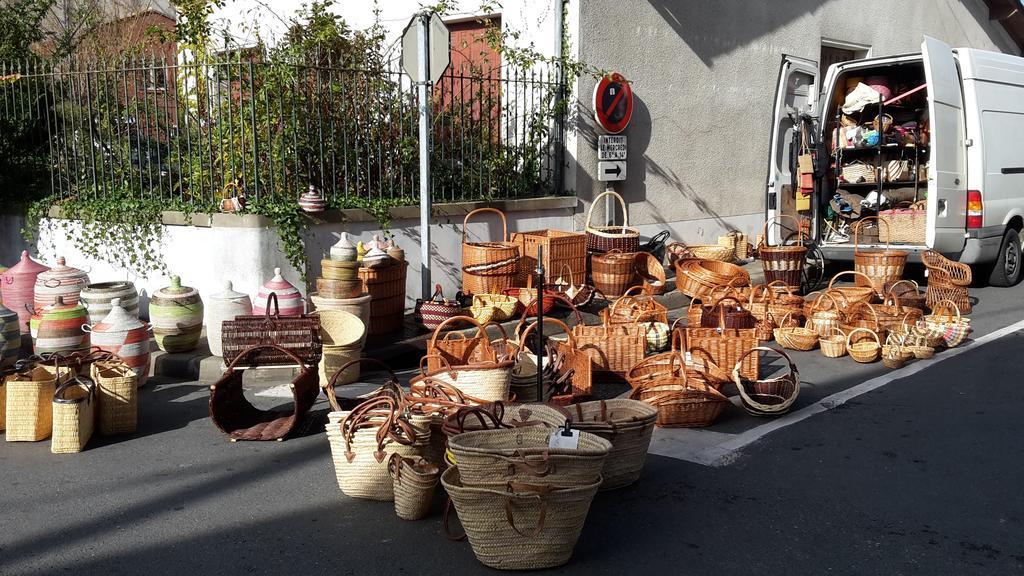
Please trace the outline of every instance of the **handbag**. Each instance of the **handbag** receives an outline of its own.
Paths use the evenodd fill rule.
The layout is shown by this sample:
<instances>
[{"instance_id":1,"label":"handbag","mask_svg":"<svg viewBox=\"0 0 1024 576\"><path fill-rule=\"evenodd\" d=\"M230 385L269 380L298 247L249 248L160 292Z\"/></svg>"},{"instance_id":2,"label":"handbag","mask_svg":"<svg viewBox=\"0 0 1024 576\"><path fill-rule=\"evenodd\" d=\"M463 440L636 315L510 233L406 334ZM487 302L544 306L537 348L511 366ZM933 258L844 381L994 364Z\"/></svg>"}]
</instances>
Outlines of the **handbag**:
<instances>
[{"instance_id":1,"label":"handbag","mask_svg":"<svg viewBox=\"0 0 1024 576\"><path fill-rule=\"evenodd\" d=\"M250 366L262 366L285 365L298 361L302 365L318 365L322 356L322 341L319 316L305 315L280 317L277 295L272 291L268 297L266 315L243 315L222 323L223 358L226 364L232 365L243 351L248 352ZM271 303L274 312L271 316Z\"/></svg>"},{"instance_id":2,"label":"handbag","mask_svg":"<svg viewBox=\"0 0 1024 576\"><path fill-rule=\"evenodd\" d=\"M488 361L492 362L497 360L496 351L491 344L484 324L469 316L460 316L451 318L441 323L435 330L426 348L427 365L428 371L432 372L440 370L446 366L459 366ZM442 333L447 325L456 322L463 322L476 326L477 332L473 337L457 332L450 332L441 337Z\"/></svg>"},{"instance_id":3,"label":"handbag","mask_svg":"<svg viewBox=\"0 0 1024 576\"><path fill-rule=\"evenodd\" d=\"M457 300L449 300L444 298L441 284L436 284L434 292L430 299L417 299L414 311L414 320L418 326L428 330L434 330L442 323L451 318L462 315L462 304Z\"/></svg>"}]
</instances>

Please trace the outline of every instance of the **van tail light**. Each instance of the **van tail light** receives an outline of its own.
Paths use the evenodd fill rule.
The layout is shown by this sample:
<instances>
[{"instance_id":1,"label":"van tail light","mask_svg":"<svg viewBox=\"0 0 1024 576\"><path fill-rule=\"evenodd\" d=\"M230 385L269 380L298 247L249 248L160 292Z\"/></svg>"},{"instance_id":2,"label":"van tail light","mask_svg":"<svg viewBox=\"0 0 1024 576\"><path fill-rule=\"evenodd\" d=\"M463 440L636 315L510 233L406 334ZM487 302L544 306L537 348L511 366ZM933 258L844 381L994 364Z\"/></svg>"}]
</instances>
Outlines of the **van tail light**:
<instances>
[{"instance_id":1,"label":"van tail light","mask_svg":"<svg viewBox=\"0 0 1024 576\"><path fill-rule=\"evenodd\" d=\"M977 190L969 190L967 193L967 218L966 227L970 229L979 228L983 227L983 205L981 192Z\"/></svg>"}]
</instances>

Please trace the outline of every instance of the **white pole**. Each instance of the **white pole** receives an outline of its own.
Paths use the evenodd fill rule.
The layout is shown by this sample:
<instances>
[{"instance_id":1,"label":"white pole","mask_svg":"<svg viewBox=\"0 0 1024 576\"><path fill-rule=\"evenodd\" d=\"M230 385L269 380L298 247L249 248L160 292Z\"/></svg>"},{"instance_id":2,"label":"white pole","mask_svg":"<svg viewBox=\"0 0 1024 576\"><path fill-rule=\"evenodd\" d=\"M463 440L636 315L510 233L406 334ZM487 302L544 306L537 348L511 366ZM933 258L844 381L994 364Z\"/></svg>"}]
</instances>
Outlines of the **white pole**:
<instances>
[{"instance_id":1,"label":"white pole","mask_svg":"<svg viewBox=\"0 0 1024 576\"><path fill-rule=\"evenodd\" d=\"M430 13L423 11L419 16L419 35L420 45L418 51L419 87L419 144L420 166L420 228L421 250L421 292L423 300L430 299L432 292L431 287L432 283L430 267L431 260L430 251L431 182L429 153L430 149L430 95L429 31Z\"/></svg>"}]
</instances>

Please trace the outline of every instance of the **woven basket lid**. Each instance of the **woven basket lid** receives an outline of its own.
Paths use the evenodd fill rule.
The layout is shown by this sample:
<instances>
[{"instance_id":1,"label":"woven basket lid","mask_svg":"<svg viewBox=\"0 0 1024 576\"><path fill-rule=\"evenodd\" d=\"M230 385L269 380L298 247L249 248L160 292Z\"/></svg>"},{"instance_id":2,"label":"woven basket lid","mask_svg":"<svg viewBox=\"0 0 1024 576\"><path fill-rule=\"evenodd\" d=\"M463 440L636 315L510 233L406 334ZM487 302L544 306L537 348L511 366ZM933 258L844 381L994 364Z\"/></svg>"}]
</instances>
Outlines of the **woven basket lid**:
<instances>
[{"instance_id":1,"label":"woven basket lid","mask_svg":"<svg viewBox=\"0 0 1024 576\"><path fill-rule=\"evenodd\" d=\"M39 314L40 320L46 320L52 315L56 313L62 314L72 312L76 315L86 316L86 309L80 303L70 304L64 304L64 296L57 296L54 303L43 308Z\"/></svg>"},{"instance_id":2,"label":"woven basket lid","mask_svg":"<svg viewBox=\"0 0 1024 576\"><path fill-rule=\"evenodd\" d=\"M91 327L94 332L124 332L135 329L144 328L145 324L139 320L136 316L128 312L121 304L121 298L113 298L110 302L111 309L101 322Z\"/></svg>"},{"instance_id":3,"label":"woven basket lid","mask_svg":"<svg viewBox=\"0 0 1024 576\"><path fill-rule=\"evenodd\" d=\"M341 232L338 241L331 247L334 248L348 250L356 250L356 245L352 243L348 235L348 232Z\"/></svg>"},{"instance_id":4,"label":"woven basket lid","mask_svg":"<svg viewBox=\"0 0 1024 576\"><path fill-rule=\"evenodd\" d=\"M232 280L224 280L222 284L222 291L209 296L211 301L230 301L239 300L244 298L248 299L248 295L234 290Z\"/></svg>"},{"instance_id":5,"label":"woven basket lid","mask_svg":"<svg viewBox=\"0 0 1024 576\"><path fill-rule=\"evenodd\" d=\"M272 279L264 283L259 292L260 296L264 298L272 292L276 293L279 300L284 299L293 294L299 294L299 290L292 284L283 278L280 268L275 268Z\"/></svg>"},{"instance_id":6,"label":"woven basket lid","mask_svg":"<svg viewBox=\"0 0 1024 576\"><path fill-rule=\"evenodd\" d=\"M154 298L159 298L172 299L190 296L198 294L195 288L182 285L180 277L176 275L171 277L171 284L156 291L153 295Z\"/></svg>"},{"instance_id":7,"label":"woven basket lid","mask_svg":"<svg viewBox=\"0 0 1024 576\"><path fill-rule=\"evenodd\" d=\"M24 274L35 275L50 269L48 267L30 258L27 250L23 250L21 254L21 258L19 262L5 271L2 275L7 276L11 276Z\"/></svg>"},{"instance_id":8,"label":"woven basket lid","mask_svg":"<svg viewBox=\"0 0 1024 576\"><path fill-rule=\"evenodd\" d=\"M67 266L65 258L62 256L57 259L57 265L50 269L42 272L36 277L36 285L45 285L50 282L57 281L62 286L73 286L77 284L83 286L89 285L89 279L86 272L77 268Z\"/></svg>"}]
</instances>

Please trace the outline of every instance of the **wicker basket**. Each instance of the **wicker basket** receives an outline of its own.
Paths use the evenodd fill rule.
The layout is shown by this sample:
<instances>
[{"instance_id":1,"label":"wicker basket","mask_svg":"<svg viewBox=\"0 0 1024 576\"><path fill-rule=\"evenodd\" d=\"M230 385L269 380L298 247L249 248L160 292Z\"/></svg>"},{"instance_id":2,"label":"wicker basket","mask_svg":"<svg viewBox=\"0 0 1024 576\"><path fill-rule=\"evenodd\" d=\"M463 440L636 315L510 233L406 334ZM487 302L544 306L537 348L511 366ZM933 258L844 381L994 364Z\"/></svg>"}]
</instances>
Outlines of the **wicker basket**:
<instances>
[{"instance_id":1,"label":"wicker basket","mask_svg":"<svg viewBox=\"0 0 1024 576\"><path fill-rule=\"evenodd\" d=\"M592 378L594 367L590 354L580 348L572 329L562 321L552 317L544 317L543 322L548 323L553 323L564 331L567 339L557 344L557 357L553 358L553 376L562 376L571 370L572 376L570 382L571 390L568 394L570 400L590 398L592 391ZM521 332L517 331L519 335L518 340L521 344L520 352L514 374L517 370L521 379L532 375L532 386L528 386L536 401L536 357L527 347L530 335L536 330L537 322L533 322ZM523 358L530 355L529 369L524 369ZM528 401L524 398L520 401Z\"/></svg>"},{"instance_id":2,"label":"wicker basket","mask_svg":"<svg viewBox=\"0 0 1024 576\"><path fill-rule=\"evenodd\" d=\"M623 294L636 283L637 275L636 265L637 253L623 253L616 250L601 254L592 254L591 259L591 270L592 280L595 288L607 296L612 297L617 297Z\"/></svg>"},{"instance_id":3,"label":"wicker basket","mask_svg":"<svg viewBox=\"0 0 1024 576\"><path fill-rule=\"evenodd\" d=\"M921 321L925 328L942 334L943 341L946 346L952 348L964 342L971 331L970 320L962 316L956 303L951 300L942 300L932 305L932 313L923 317Z\"/></svg>"},{"instance_id":4,"label":"wicker basket","mask_svg":"<svg viewBox=\"0 0 1024 576\"><path fill-rule=\"evenodd\" d=\"M451 467L441 477L442 484L449 495L477 559L486 566L506 570L531 570L555 567L568 562L581 532L592 501L599 488L600 480L591 483L566 486L547 482L534 485L522 483L517 484L495 483L477 485L463 484L458 467ZM444 523L447 529L447 510Z\"/></svg>"},{"instance_id":5,"label":"wicker basket","mask_svg":"<svg viewBox=\"0 0 1024 576\"><path fill-rule=\"evenodd\" d=\"M520 308L520 300L512 296L501 294L473 294L472 303L468 311L479 323L484 324L491 322L503 322L514 318Z\"/></svg>"},{"instance_id":6,"label":"wicker basket","mask_svg":"<svg viewBox=\"0 0 1024 576\"><path fill-rule=\"evenodd\" d=\"M407 261L396 261L392 259L390 265L372 268L361 267L358 273L363 285L363 291L371 296L370 307L370 317L367 329L367 335L374 336L393 333L401 329L404 321L406 290Z\"/></svg>"},{"instance_id":7,"label":"wicker basket","mask_svg":"<svg viewBox=\"0 0 1024 576\"><path fill-rule=\"evenodd\" d=\"M879 242L894 243L903 243L919 245L925 243L926 237L927 210L925 201L920 201L905 209L897 209L880 211L878 216L887 221L888 225L884 230L879 230Z\"/></svg>"},{"instance_id":8,"label":"wicker basket","mask_svg":"<svg viewBox=\"0 0 1024 576\"><path fill-rule=\"evenodd\" d=\"M75 377L57 388L52 399L53 425L51 443L51 453L57 454L76 453L81 452L92 436L94 431L96 418L96 398L95 385L92 381Z\"/></svg>"},{"instance_id":9,"label":"wicker basket","mask_svg":"<svg viewBox=\"0 0 1024 576\"><path fill-rule=\"evenodd\" d=\"M602 311L601 316L603 321L608 324L626 324L638 322L657 322L668 323L668 312L666 307L655 300L650 290L642 286L635 286L628 289L607 308Z\"/></svg>"},{"instance_id":10,"label":"wicker basket","mask_svg":"<svg viewBox=\"0 0 1024 576\"><path fill-rule=\"evenodd\" d=\"M521 276L519 284L526 285L537 266L538 247L542 248L542 263L547 274L551 275L568 268L569 276L581 279L585 277L587 260L586 235L582 233L550 229L511 234L511 242L519 247Z\"/></svg>"},{"instance_id":11,"label":"wicker basket","mask_svg":"<svg viewBox=\"0 0 1024 576\"><path fill-rule=\"evenodd\" d=\"M58 385L67 382L73 375L72 370L63 366L57 369L61 376L60 382L56 377L55 373L40 365L31 365L24 370L6 377L4 388L6 393L5 430L5 440L9 442L20 441L40 441L51 437L53 420L52 401Z\"/></svg>"},{"instance_id":12,"label":"wicker basket","mask_svg":"<svg viewBox=\"0 0 1024 576\"><path fill-rule=\"evenodd\" d=\"M716 420L729 402L725 396L705 382L690 384L687 379L687 371L682 368L682 361L677 353L677 367L661 377L650 381L632 391L629 398L642 401L655 407L657 411L656 425L660 427L701 427L710 425Z\"/></svg>"},{"instance_id":13,"label":"wicker basket","mask_svg":"<svg viewBox=\"0 0 1024 576\"><path fill-rule=\"evenodd\" d=\"M590 326L579 324L572 327L572 333L580 349L590 357L595 371L608 372L624 375L638 362L644 357L647 344L646 331L638 324L623 324Z\"/></svg>"},{"instance_id":14,"label":"wicker basket","mask_svg":"<svg viewBox=\"0 0 1024 576\"><path fill-rule=\"evenodd\" d=\"M674 242L666 246L667 257L669 265L674 265L678 262L684 260L708 260L726 262L730 262L734 261L736 252L734 247L719 244L711 245L688 245L681 242Z\"/></svg>"},{"instance_id":15,"label":"wicker basket","mask_svg":"<svg viewBox=\"0 0 1024 576\"><path fill-rule=\"evenodd\" d=\"M782 281L785 285L799 289L806 258L807 248L804 244L805 236L800 222L794 217L786 215L780 215L769 219L764 226L762 243L758 245L758 255L761 260L766 282ZM769 226L774 219L780 226L783 218L791 219L796 224L797 238L797 245L788 245L770 246Z\"/></svg>"},{"instance_id":16,"label":"wicker basket","mask_svg":"<svg viewBox=\"0 0 1024 576\"><path fill-rule=\"evenodd\" d=\"M118 358L110 361L97 362L92 365L90 374L97 387L97 393L99 410L98 425L98 432L102 435L130 434L136 432L138 416L138 375Z\"/></svg>"},{"instance_id":17,"label":"wicker basket","mask_svg":"<svg viewBox=\"0 0 1024 576\"><path fill-rule=\"evenodd\" d=\"M743 329L754 328L758 320L743 305L739 300L732 296L727 295L712 301L709 306L702 306L701 317L699 326L706 328L716 328L720 327L734 329Z\"/></svg>"},{"instance_id":18,"label":"wicker basket","mask_svg":"<svg viewBox=\"0 0 1024 576\"><path fill-rule=\"evenodd\" d=\"M657 409L645 403L627 399L615 398L574 404L568 407L573 423L574 428L594 434L608 440L612 446L601 472L603 479L600 490L608 490L624 487L632 484L639 478L643 469L657 415Z\"/></svg>"},{"instance_id":19,"label":"wicker basket","mask_svg":"<svg viewBox=\"0 0 1024 576\"><path fill-rule=\"evenodd\" d=\"M396 515L401 519L410 520L418 520L424 518L429 511L435 489L439 480L440 470L438 466L428 462L422 458L408 458L394 452L389 459L388 468L393 484Z\"/></svg>"},{"instance_id":20,"label":"wicker basket","mask_svg":"<svg viewBox=\"0 0 1024 576\"><path fill-rule=\"evenodd\" d=\"M735 254L735 259L744 260L751 256L749 248L750 246L746 234L735 230L718 237L718 244L732 248Z\"/></svg>"},{"instance_id":21,"label":"wicker basket","mask_svg":"<svg viewBox=\"0 0 1024 576\"><path fill-rule=\"evenodd\" d=\"M799 373L790 356L782 350L765 347L759 347L747 353L752 354L759 352L776 353L782 356L788 365L788 373L783 375L765 379L746 379L741 375L742 363L742 357L733 370L733 379L739 392L743 406L751 415L760 416L779 416L788 412L798 396L800 389Z\"/></svg>"},{"instance_id":22,"label":"wicker basket","mask_svg":"<svg viewBox=\"0 0 1024 576\"><path fill-rule=\"evenodd\" d=\"M838 358L847 355L846 340L846 335L836 327L831 327L829 336L820 336L819 341L819 345L823 356L831 358Z\"/></svg>"},{"instance_id":23,"label":"wicker basket","mask_svg":"<svg viewBox=\"0 0 1024 576\"><path fill-rule=\"evenodd\" d=\"M665 292L667 283L665 270L660 261L654 255L644 252L637 253L636 266L636 272L643 284L644 288L654 295L659 295Z\"/></svg>"},{"instance_id":24,"label":"wicker basket","mask_svg":"<svg viewBox=\"0 0 1024 576\"><path fill-rule=\"evenodd\" d=\"M916 281L907 279L903 279L895 282L886 283L884 287L886 296L891 295L898 296L902 305L907 307L916 308L925 312L928 308L925 294L920 292L920 288Z\"/></svg>"},{"instance_id":25,"label":"wicker basket","mask_svg":"<svg viewBox=\"0 0 1024 576\"><path fill-rule=\"evenodd\" d=\"M872 363L877 361L880 357L882 348L878 334L866 328L854 328L846 336L847 350L851 357L856 361L860 363ZM854 342L852 340L855 334L864 333L867 339Z\"/></svg>"},{"instance_id":26,"label":"wicker basket","mask_svg":"<svg viewBox=\"0 0 1024 576\"><path fill-rule=\"evenodd\" d=\"M626 253L634 253L639 251L639 239L640 235L637 229L628 226L628 211L625 202L621 196L613 191L605 191L595 197L592 201L587 213L585 226L586 240L586 249L590 252L604 253L616 250ZM623 226L592 226L592 217L594 209L605 196L614 196L618 201L623 213Z\"/></svg>"},{"instance_id":27,"label":"wicker basket","mask_svg":"<svg viewBox=\"0 0 1024 576\"><path fill-rule=\"evenodd\" d=\"M852 330L859 328L863 328L867 329L876 335L878 339L884 339L887 334L887 329L883 327L879 321L879 317L873 305L865 303L860 303L847 311L844 321L840 325L840 329L849 336ZM870 340L870 336L862 335L854 339L854 342L858 342ZM870 313L870 317L862 312L865 310Z\"/></svg>"},{"instance_id":28,"label":"wicker basket","mask_svg":"<svg viewBox=\"0 0 1024 576\"><path fill-rule=\"evenodd\" d=\"M893 282L902 278L908 255L906 251L890 249L888 241L885 249L879 250L860 250L858 240L859 231L868 220L876 220L881 230L883 224L888 228L888 223L884 218L874 217L863 217L853 226L854 238L854 268L857 272L861 272L866 278L858 276L856 283L860 286L870 286L876 294L883 295L886 282Z\"/></svg>"},{"instance_id":29,"label":"wicker basket","mask_svg":"<svg viewBox=\"0 0 1024 576\"><path fill-rule=\"evenodd\" d=\"M872 302L875 297L875 292L872 285L873 280L861 271L852 270L849 270L838 273L833 276L828 285L827 292L838 292L843 296L843 300L839 302L841 305L841 309L845 310L856 304L863 302ZM836 286L835 284L838 279L849 274L855 278L855 286Z\"/></svg>"},{"instance_id":30,"label":"wicker basket","mask_svg":"<svg viewBox=\"0 0 1024 576\"><path fill-rule=\"evenodd\" d=\"M758 341L756 329L727 329L686 327L685 332L685 349L692 354L708 358L717 366L726 367L735 365L741 357L744 358L743 376L750 379L757 379L759 372L758 357L757 353L745 354L758 346Z\"/></svg>"},{"instance_id":31,"label":"wicker basket","mask_svg":"<svg viewBox=\"0 0 1024 576\"><path fill-rule=\"evenodd\" d=\"M812 350L818 345L819 335L814 329L796 326L787 326L787 322L791 316L790 312L780 320L780 327L774 329L773 333L775 341L785 348L796 350L805 351Z\"/></svg>"},{"instance_id":32,"label":"wicker basket","mask_svg":"<svg viewBox=\"0 0 1024 576\"><path fill-rule=\"evenodd\" d=\"M923 316L923 312L919 308L905 306L900 298L893 293L889 293L886 297L882 304L877 304L872 306L877 315L878 323L882 329L889 331L903 324L908 319L914 323Z\"/></svg>"},{"instance_id":33,"label":"wicker basket","mask_svg":"<svg viewBox=\"0 0 1024 576\"><path fill-rule=\"evenodd\" d=\"M710 295L715 288L728 285L740 287L749 285L750 277L748 273L740 267L729 263L704 260L685 260L676 263L676 284L679 291L692 298L703 298Z\"/></svg>"}]
</instances>

